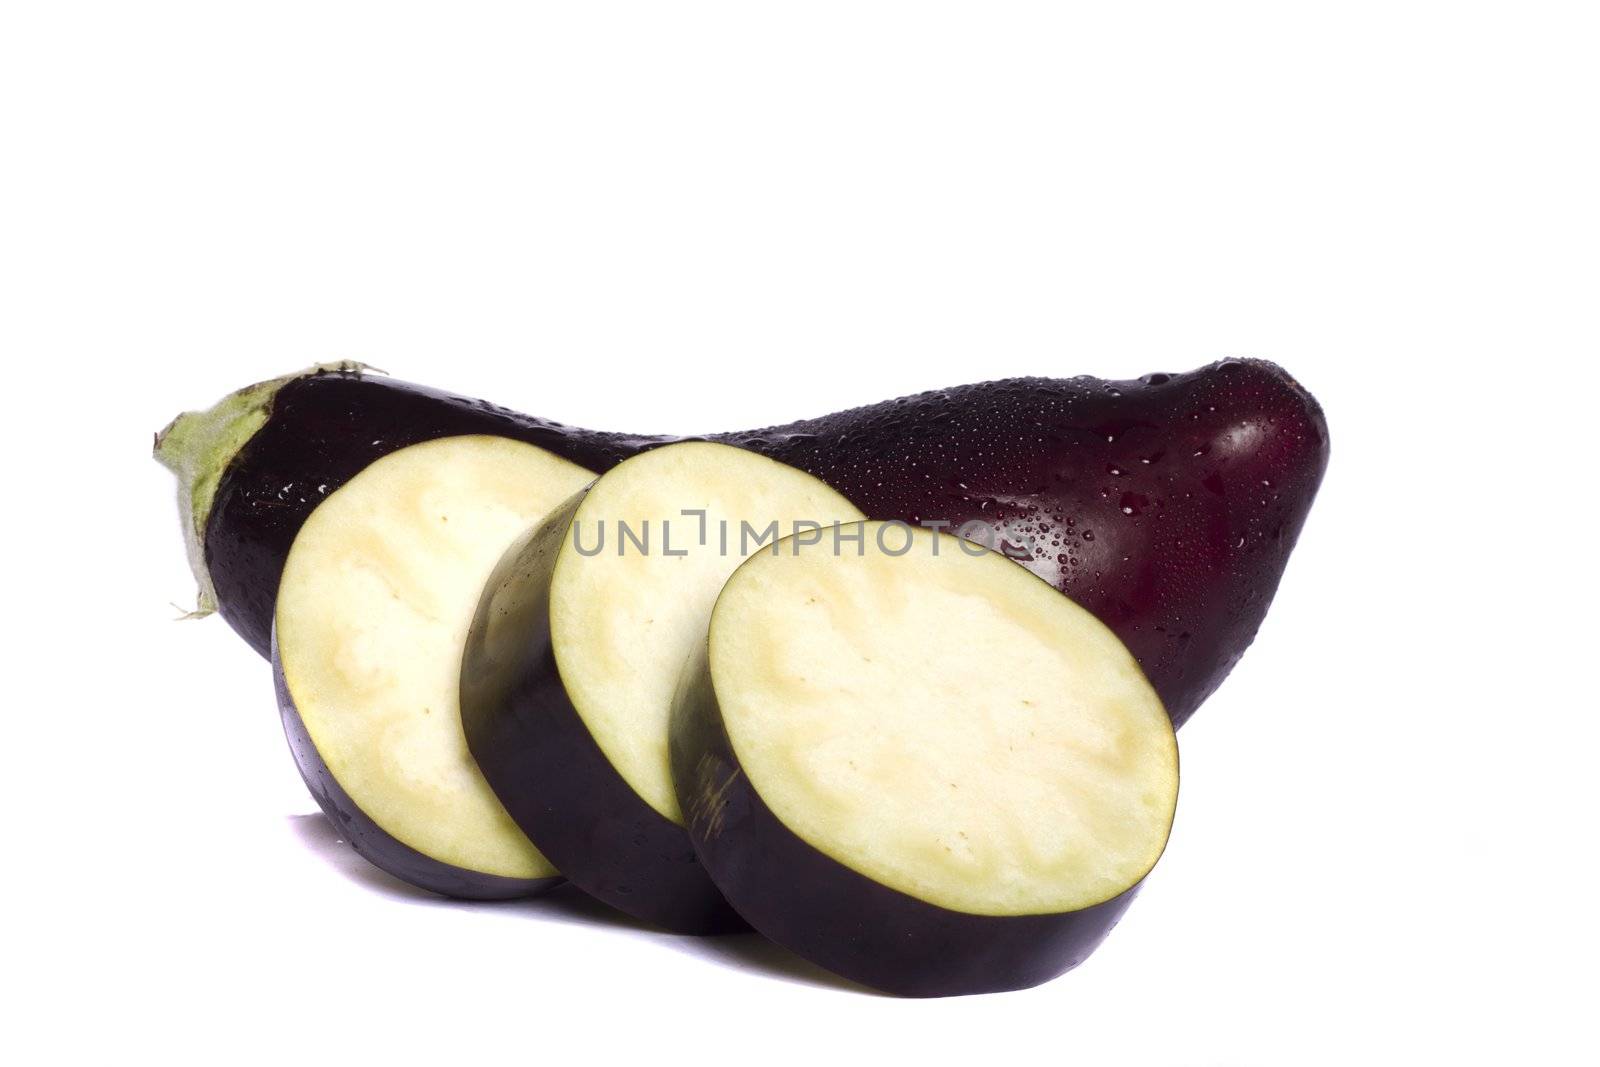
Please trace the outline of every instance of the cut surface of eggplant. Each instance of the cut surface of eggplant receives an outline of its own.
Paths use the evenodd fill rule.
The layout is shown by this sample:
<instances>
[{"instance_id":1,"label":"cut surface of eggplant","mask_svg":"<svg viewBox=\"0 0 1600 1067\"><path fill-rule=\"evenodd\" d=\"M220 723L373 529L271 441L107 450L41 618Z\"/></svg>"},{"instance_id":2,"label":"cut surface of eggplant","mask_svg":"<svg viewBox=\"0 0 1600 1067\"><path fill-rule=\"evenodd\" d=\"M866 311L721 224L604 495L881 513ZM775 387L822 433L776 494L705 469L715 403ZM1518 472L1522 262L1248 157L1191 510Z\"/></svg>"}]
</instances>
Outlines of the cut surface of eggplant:
<instances>
[{"instance_id":1,"label":"cut surface of eggplant","mask_svg":"<svg viewBox=\"0 0 1600 1067\"><path fill-rule=\"evenodd\" d=\"M374 462L317 506L298 533L285 564L276 607L274 661L292 748L310 787L324 807L330 781L378 832L366 834L362 854L403 879L450 895L499 897L539 888L557 872L519 830L496 799L467 751L458 705L460 663L466 636L484 582L509 543L591 480L591 472L535 446L491 435L445 437L401 449Z\"/></svg>"},{"instance_id":2,"label":"cut surface of eggplant","mask_svg":"<svg viewBox=\"0 0 1600 1067\"><path fill-rule=\"evenodd\" d=\"M710 442L682 442L652 450L620 463L507 553L485 590L463 662L461 708L470 749L505 807L546 855L579 887L626 912L672 929L707 933L737 924L697 863L684 832L668 759L667 732L674 693L686 659L703 637L711 608L728 574L750 553L788 533L860 518L860 511L819 480L753 453Z\"/></svg>"},{"instance_id":3,"label":"cut surface of eggplant","mask_svg":"<svg viewBox=\"0 0 1600 1067\"><path fill-rule=\"evenodd\" d=\"M1176 805L1178 770L1175 734L1158 697L1121 641L1093 616L1018 565L956 538L896 524L866 523L840 529L860 536L838 545L784 543L745 562L725 585L712 614L708 639L683 679L672 726L672 761L692 840L708 872L736 910L766 935L844 976L892 992L933 995L1016 988L1048 979L1080 961L1106 933L1165 847Z\"/></svg>"},{"instance_id":4,"label":"cut surface of eggplant","mask_svg":"<svg viewBox=\"0 0 1600 1067\"><path fill-rule=\"evenodd\" d=\"M558 557L551 584L551 627L557 663L575 708L618 773L646 802L668 819L682 823L667 761L667 728L673 692L686 658L698 640L724 581L747 555L777 537L758 540L765 529L791 530L796 523L831 523L860 517L860 511L821 481L770 460L718 444L695 442L661 448L636 458L595 484L573 518L574 543ZM636 550L635 535L645 540L645 551ZM597 553L589 557L577 551L578 544Z\"/></svg>"}]
</instances>

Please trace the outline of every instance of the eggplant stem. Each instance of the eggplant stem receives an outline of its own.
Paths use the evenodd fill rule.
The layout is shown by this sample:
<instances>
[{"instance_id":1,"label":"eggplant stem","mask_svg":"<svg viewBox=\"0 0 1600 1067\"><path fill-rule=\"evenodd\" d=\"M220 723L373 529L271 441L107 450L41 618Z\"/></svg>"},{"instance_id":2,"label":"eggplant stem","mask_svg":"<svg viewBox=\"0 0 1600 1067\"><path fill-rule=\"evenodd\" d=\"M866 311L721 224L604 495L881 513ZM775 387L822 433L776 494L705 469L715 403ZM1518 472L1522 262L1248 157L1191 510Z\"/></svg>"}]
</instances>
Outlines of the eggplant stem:
<instances>
[{"instance_id":1,"label":"eggplant stem","mask_svg":"<svg viewBox=\"0 0 1600 1067\"><path fill-rule=\"evenodd\" d=\"M181 413L154 437L153 457L174 473L178 481L178 503L188 561L197 584L197 607L183 614L182 619L202 618L217 610L215 590L205 558L204 543L206 528L221 478L239 452L268 419L279 390L293 380L321 373L387 373L356 360L319 364L292 374L254 384L230 394L207 410Z\"/></svg>"}]
</instances>

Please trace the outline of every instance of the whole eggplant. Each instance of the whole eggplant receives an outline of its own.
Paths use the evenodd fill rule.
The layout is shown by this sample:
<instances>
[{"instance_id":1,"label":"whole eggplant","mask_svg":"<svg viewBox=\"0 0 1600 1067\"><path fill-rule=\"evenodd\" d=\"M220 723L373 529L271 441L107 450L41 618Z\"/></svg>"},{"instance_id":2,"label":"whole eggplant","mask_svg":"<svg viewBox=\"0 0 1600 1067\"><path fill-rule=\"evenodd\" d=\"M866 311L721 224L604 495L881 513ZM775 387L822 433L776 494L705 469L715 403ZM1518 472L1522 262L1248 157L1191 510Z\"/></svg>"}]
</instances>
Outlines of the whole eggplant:
<instances>
[{"instance_id":1,"label":"whole eggplant","mask_svg":"<svg viewBox=\"0 0 1600 1067\"><path fill-rule=\"evenodd\" d=\"M1022 563L1099 617L1126 643L1162 698L1175 725L1183 724L1239 660L1262 622L1326 469L1330 448L1326 420L1316 400L1280 367L1262 360L1230 359L1183 374L1158 373L1131 380L1015 378L938 390L766 429L705 436L763 454L821 477L872 518L960 529ZM289 548L311 508L368 464L408 444L459 434L498 434L538 445L600 474L634 453L678 438L597 432L523 415L497 405L379 376L348 364L318 368L240 390L209 411L183 414L157 437L155 455L178 474L186 538L200 589L200 613L216 609L259 654L269 655L274 596Z\"/></svg>"}]
</instances>

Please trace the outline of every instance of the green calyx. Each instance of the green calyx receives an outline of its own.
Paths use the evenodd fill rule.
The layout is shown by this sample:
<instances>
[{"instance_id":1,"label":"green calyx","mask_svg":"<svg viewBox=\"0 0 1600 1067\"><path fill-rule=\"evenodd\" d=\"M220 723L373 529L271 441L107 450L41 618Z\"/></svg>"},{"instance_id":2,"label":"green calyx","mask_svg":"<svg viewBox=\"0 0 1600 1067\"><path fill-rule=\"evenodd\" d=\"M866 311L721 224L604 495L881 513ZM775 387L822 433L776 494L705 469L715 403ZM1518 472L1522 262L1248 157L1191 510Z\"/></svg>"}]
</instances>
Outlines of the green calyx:
<instances>
[{"instance_id":1,"label":"green calyx","mask_svg":"<svg viewBox=\"0 0 1600 1067\"><path fill-rule=\"evenodd\" d=\"M242 448L268 420L279 390L293 380L324 372L358 373L374 369L358 362L346 361L317 365L303 371L248 386L227 396L208 410L182 413L154 437L154 458L174 473L178 480L178 502L188 561L198 586L197 605L186 617L196 618L211 614L217 607L215 591L204 554L205 529L222 475Z\"/></svg>"}]
</instances>

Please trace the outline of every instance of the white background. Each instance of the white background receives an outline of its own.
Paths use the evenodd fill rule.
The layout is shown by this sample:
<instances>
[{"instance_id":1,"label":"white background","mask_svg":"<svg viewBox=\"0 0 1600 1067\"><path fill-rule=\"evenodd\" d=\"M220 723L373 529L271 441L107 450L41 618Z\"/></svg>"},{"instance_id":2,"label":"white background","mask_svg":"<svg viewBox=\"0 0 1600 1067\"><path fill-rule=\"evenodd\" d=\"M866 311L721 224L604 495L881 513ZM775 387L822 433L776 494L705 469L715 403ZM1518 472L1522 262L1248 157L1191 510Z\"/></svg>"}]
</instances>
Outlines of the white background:
<instances>
[{"instance_id":1,"label":"white background","mask_svg":"<svg viewBox=\"0 0 1600 1067\"><path fill-rule=\"evenodd\" d=\"M1599 36L1592 3L1135 4L357 4L321 3L8 3L0 18L0 350L6 359L7 548L3 1058L12 1063L91 1061L474 1062L1039 1062L1076 1064L1597 1063L1596 1004L1595 360L1600 354ZM175 624L169 602L192 602L167 475L148 459L151 432L239 384L343 357L550 417L611 430L696 432L767 424L937 386L1017 374L1131 376L1243 353L1280 360L1325 402L1335 440L1329 477L1258 642L1182 735L1184 790L1171 849L1120 928L1078 971L1028 993L908 1003L842 989L753 937L700 942L637 929L576 898L469 907L407 891L330 842L286 755L265 666L219 621Z\"/></svg>"}]
</instances>

